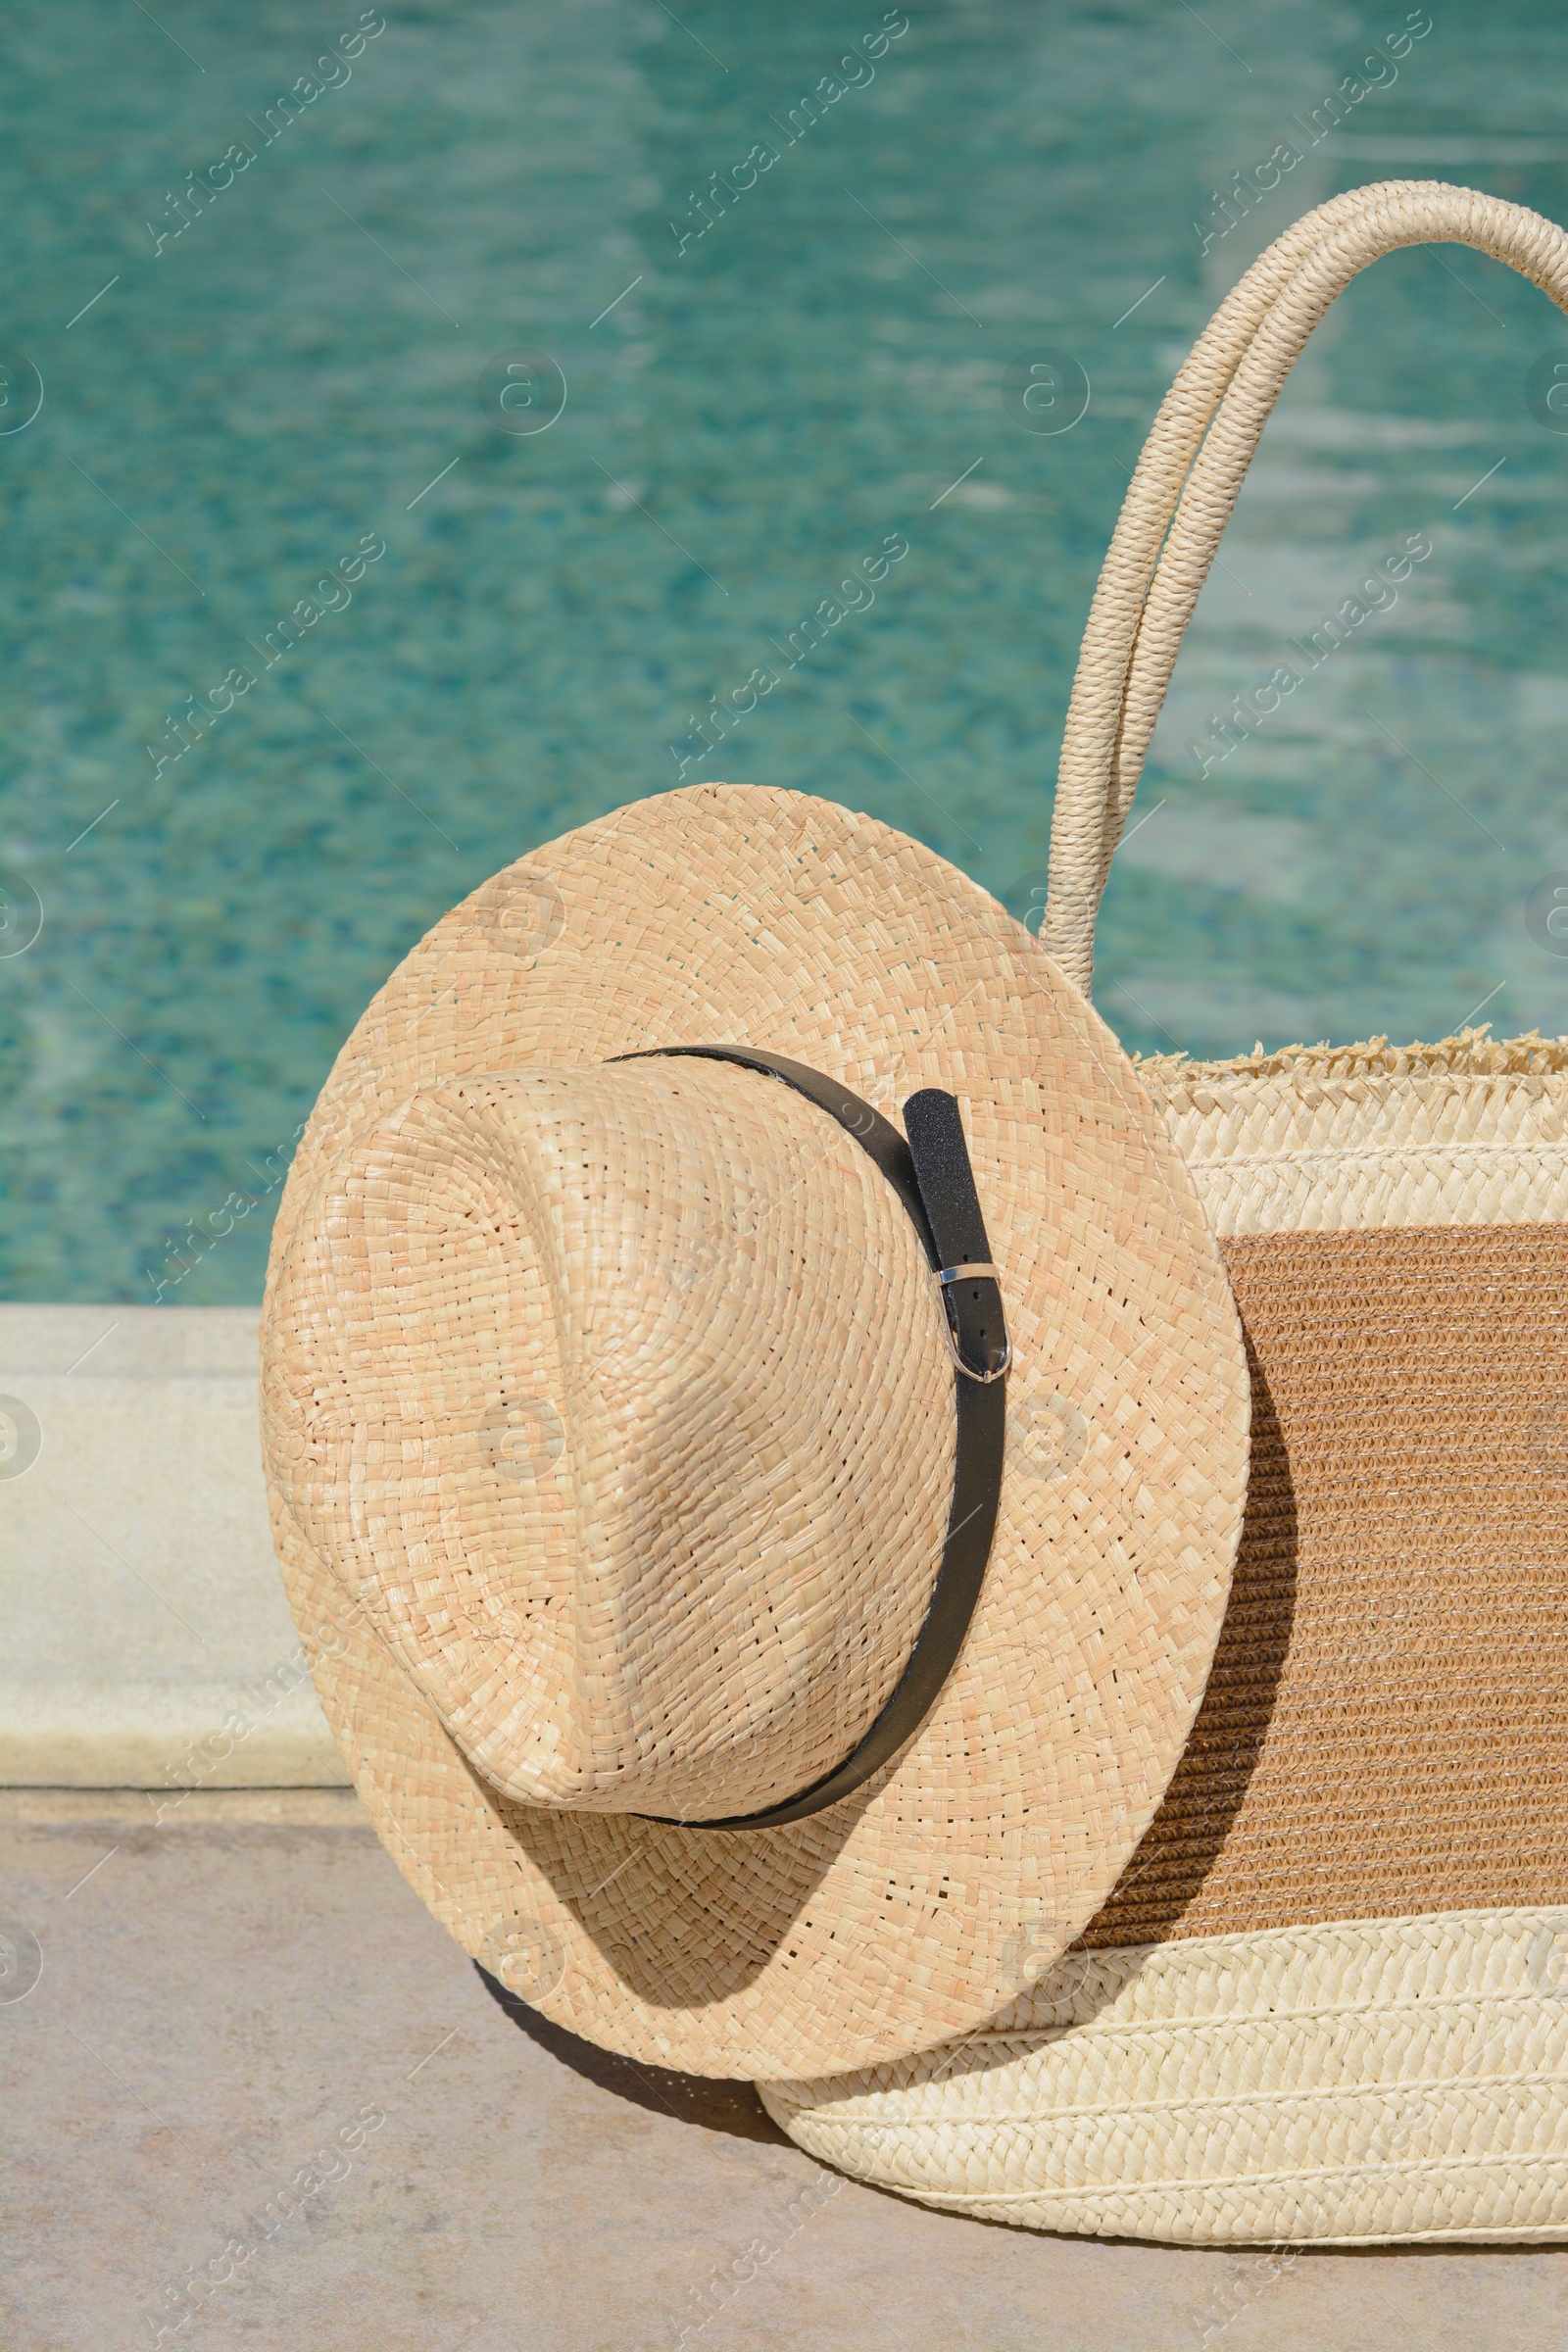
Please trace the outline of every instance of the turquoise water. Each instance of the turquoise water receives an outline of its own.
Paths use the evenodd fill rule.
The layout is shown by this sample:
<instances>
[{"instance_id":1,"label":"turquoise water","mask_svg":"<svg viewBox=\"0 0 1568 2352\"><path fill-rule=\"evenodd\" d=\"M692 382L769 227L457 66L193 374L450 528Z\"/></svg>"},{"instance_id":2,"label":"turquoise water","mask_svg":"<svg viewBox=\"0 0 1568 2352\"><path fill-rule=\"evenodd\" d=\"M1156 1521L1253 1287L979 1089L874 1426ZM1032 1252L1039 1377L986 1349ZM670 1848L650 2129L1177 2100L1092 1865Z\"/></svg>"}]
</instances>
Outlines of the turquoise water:
<instances>
[{"instance_id":1,"label":"turquoise water","mask_svg":"<svg viewBox=\"0 0 1568 2352\"><path fill-rule=\"evenodd\" d=\"M3 430L4 871L0 1292L19 1298L240 1302L258 1297L280 1172L336 1047L395 959L457 897L528 847L636 795L714 774L827 793L918 835L1027 913L1047 858L1052 780L1076 643L1129 468L1172 370L1225 288L1290 218L1344 186L1398 173L1463 180L1568 219L1568 21L1546 5L1432 5L1431 29L1323 136L1321 105L1404 8L962 5L884 11L635 2L359 9L17 3L5 32ZM1568 966L1543 911L1568 856L1564 540L1568 447L1534 370L1568 357L1568 329L1542 296L1482 258L1453 248L1394 256L1349 290L1296 371L1199 612L1107 901L1096 995L1128 1045L1223 1053L1304 1038L1441 1034L1467 1017L1568 1030ZM1203 770L1210 721L1413 538L1431 549L1283 705ZM787 672L791 631L890 541L908 552ZM1066 356L1047 389L1092 388L1070 431L1028 430L1018 388L1042 351ZM761 664L784 674L719 753L700 751L694 722ZM1216 201L1285 144L1301 156L1271 193Z\"/></svg>"}]
</instances>

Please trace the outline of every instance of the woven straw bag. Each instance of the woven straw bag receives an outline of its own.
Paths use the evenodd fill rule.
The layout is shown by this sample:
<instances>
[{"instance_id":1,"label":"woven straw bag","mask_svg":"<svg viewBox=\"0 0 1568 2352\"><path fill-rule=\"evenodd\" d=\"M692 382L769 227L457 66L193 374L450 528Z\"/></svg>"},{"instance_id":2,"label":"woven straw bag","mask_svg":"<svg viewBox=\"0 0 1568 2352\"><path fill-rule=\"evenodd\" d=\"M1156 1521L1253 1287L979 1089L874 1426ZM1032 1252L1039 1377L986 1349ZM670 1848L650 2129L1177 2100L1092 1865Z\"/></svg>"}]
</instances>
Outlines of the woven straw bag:
<instances>
[{"instance_id":1,"label":"woven straw bag","mask_svg":"<svg viewBox=\"0 0 1568 2352\"><path fill-rule=\"evenodd\" d=\"M825 2082L763 2084L767 2107L801 2144L847 2171L952 2210L1055 2230L1205 2242L1568 2238L1568 1604L1562 1526L1568 1463L1568 1040L1494 1043L1474 1030L1437 1046L1312 1048L1200 1066L1174 1055L1142 1064L1216 1233L1244 1324L1254 1395L1250 1497L1232 1597L1204 1700L1165 1799L1110 1898L1070 1952L982 2033L912 2059ZM1089 620L1062 751L1044 938L1087 993L1097 909L1183 635L1271 406L1312 327L1352 274L1395 246L1458 241L1513 265L1568 312L1568 236L1520 207L1440 184L1388 183L1346 194L1306 217L1262 256L1216 314L1162 406L1120 516Z\"/></svg>"}]
</instances>

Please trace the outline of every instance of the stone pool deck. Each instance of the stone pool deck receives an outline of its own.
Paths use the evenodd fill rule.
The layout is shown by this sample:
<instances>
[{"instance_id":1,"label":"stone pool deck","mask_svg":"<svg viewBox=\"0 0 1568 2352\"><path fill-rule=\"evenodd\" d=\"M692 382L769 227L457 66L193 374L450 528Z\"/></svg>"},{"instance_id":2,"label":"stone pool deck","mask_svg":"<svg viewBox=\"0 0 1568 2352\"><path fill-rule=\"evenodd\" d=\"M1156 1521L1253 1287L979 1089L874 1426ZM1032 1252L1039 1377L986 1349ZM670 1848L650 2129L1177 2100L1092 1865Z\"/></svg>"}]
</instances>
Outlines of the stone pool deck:
<instances>
[{"instance_id":1,"label":"stone pool deck","mask_svg":"<svg viewBox=\"0 0 1568 2352\"><path fill-rule=\"evenodd\" d=\"M0 2280L0 2341L19 2352L122 2352L135 2345L289 2352L1558 2352L1568 2337L1568 2249L1241 2253L1044 2237L931 2212L828 2173L781 2138L747 2086L636 2068L580 2043L495 1992L422 1909L373 1837L304 1681L268 1545L255 1435L254 1314L233 1310L0 1308L0 1391L34 1458L0 1482L0 1809L6 1943L0 1949L0 2031L8 2046L9 2257Z\"/></svg>"},{"instance_id":2,"label":"stone pool deck","mask_svg":"<svg viewBox=\"0 0 1568 2352\"><path fill-rule=\"evenodd\" d=\"M496 1996L401 1881L349 1791L235 1790L197 1794L158 1825L143 1793L28 1790L0 1795L8 1908L36 1936L37 1982L6 2010L12 2187L4 2341L21 2352L111 2352L150 2344L307 2352L1183 2352L1222 2342L1227 2352L1559 2352L1568 2328L1568 2249L1309 2253L1290 2258L1043 2237L928 2211L824 2172L778 2135L748 2086L662 2074L605 2056Z\"/></svg>"}]
</instances>

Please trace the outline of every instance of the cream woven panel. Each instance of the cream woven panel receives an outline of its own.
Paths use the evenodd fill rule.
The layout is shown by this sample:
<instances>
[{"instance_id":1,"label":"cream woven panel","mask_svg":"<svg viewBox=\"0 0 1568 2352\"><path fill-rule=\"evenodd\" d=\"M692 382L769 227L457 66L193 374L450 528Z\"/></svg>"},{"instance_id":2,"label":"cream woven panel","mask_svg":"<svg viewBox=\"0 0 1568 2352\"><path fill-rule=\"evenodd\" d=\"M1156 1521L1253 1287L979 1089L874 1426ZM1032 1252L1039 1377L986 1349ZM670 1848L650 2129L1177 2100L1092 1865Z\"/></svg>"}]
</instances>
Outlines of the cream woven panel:
<instances>
[{"instance_id":1,"label":"cream woven panel","mask_svg":"<svg viewBox=\"0 0 1568 2352\"><path fill-rule=\"evenodd\" d=\"M1493 1910L1233 1936L1157 1947L1071 1955L988 2032L890 2065L825 2081L760 2084L767 2110L804 2149L854 2176L950 2210L1035 2229L1199 2243L1568 2238L1568 1908Z\"/></svg>"},{"instance_id":2,"label":"cream woven panel","mask_svg":"<svg viewBox=\"0 0 1568 2352\"><path fill-rule=\"evenodd\" d=\"M1568 1221L1568 1075L1561 1047L1524 1039L1511 1046L1459 1042L1397 1054L1362 1046L1338 1052L1306 1051L1226 1064L1195 1065L1173 1056L1146 1060L1139 1071L1162 1110L1218 1237L1377 1228L1544 1224Z\"/></svg>"}]
</instances>

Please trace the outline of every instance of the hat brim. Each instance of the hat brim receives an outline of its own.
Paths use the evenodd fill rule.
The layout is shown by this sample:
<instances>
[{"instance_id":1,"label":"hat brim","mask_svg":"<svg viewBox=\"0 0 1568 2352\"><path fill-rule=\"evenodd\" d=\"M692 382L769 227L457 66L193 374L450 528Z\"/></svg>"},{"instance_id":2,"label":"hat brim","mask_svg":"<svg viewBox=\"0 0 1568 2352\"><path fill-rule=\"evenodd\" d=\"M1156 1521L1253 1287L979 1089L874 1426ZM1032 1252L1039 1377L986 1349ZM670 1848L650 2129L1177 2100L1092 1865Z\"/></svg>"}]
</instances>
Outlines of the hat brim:
<instances>
[{"instance_id":1,"label":"hat brim","mask_svg":"<svg viewBox=\"0 0 1568 2352\"><path fill-rule=\"evenodd\" d=\"M640 802L531 854L443 918L389 979L341 1053L303 1138L279 1210L265 1322L294 1235L350 1138L416 1090L486 1069L593 1064L657 1044L760 1045L832 1075L890 1116L922 1085L957 1095L1012 1336L1007 1464L986 1585L958 1663L921 1728L890 1765L842 1804L783 1829L732 1833L509 1803L474 1773L425 1698L298 1531L270 1477L278 1556L319 1695L361 1795L398 1866L462 1945L561 2025L630 2057L713 2076L800 2077L866 2067L963 2034L1017 1996L1076 1936L1115 1885L1180 1759L1218 1640L1242 1521L1250 1395L1241 1333L1216 1246L1160 1119L1111 1034L1026 931L972 882L920 845L840 806L783 791L712 785Z\"/></svg>"}]
</instances>

